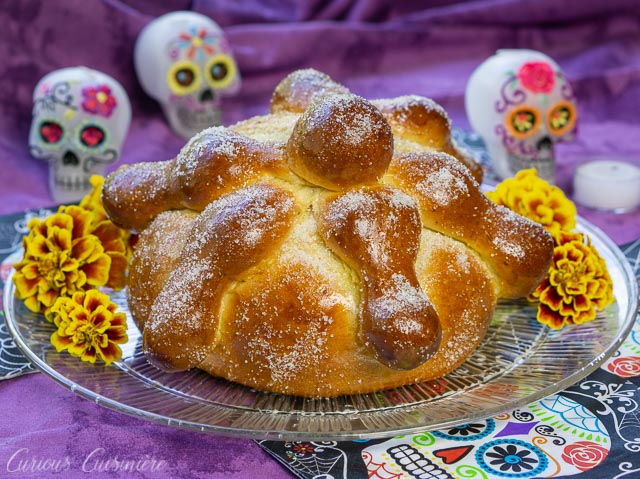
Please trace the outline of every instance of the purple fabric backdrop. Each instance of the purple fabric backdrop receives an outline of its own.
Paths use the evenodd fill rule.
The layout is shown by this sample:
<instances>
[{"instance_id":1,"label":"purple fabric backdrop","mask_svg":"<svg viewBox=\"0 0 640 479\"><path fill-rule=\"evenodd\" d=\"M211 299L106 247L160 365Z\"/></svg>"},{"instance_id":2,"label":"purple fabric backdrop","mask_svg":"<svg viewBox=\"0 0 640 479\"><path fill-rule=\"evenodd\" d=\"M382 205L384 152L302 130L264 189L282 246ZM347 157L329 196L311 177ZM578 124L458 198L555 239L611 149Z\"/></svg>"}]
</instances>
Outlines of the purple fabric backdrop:
<instances>
[{"instance_id":1,"label":"purple fabric backdrop","mask_svg":"<svg viewBox=\"0 0 640 479\"><path fill-rule=\"evenodd\" d=\"M533 48L547 53L562 66L579 99L580 135L576 142L559 148L559 185L571 194L571 177L575 166L597 156L617 157L640 165L638 114L640 103L640 9L636 0L499 0L479 1L447 0L417 1L368 0L300 1L292 0L238 1L67 0L54 2L24 0L0 5L0 139L0 214L52 205L47 186L48 165L29 156L27 144L33 86L45 73L66 66L85 65L116 77L129 93L133 109L133 122L120 159L109 170L121 164L172 158L185 143L170 131L157 104L142 92L132 68L132 50L138 32L153 18L170 10L191 9L211 16L226 30L244 79L241 94L224 104L225 124L267 111L270 95L277 82L295 68L313 67L322 70L364 97L387 97L414 93L434 98L447 109L456 127L468 128L463 106L466 80L475 67L499 48ZM290 475L251 441L220 438L153 425L99 407L70 393L39 374L0 383L0 400L4 406L0 426L0 475L4 474L10 456L26 447L23 460L71 457L74 466L63 477L86 477L79 465L90 451L104 447L103 460L117 456L138 459L148 457L166 461L166 466L153 477L286 477ZM640 211L615 216L580 209L580 213L602 228L619 244L640 237ZM131 477L114 472L108 477ZM22 477L39 477L35 471Z\"/></svg>"}]
</instances>

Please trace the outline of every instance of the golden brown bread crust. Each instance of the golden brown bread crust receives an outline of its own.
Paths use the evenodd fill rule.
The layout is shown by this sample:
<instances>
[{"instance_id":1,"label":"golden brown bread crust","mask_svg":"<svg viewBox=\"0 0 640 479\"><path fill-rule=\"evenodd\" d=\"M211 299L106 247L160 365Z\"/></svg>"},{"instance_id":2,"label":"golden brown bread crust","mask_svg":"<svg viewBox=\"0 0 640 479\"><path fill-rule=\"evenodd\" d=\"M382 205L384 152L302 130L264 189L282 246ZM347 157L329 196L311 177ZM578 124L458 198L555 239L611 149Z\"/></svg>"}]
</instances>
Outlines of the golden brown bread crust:
<instances>
[{"instance_id":1,"label":"golden brown bread crust","mask_svg":"<svg viewBox=\"0 0 640 479\"><path fill-rule=\"evenodd\" d=\"M307 69L284 80L273 95L271 113L227 128L211 128L195 136L174 160L126 167L109 176L103 191L104 206L115 222L142 231L132 259L128 293L130 309L143 333L143 350L154 364L168 371L197 367L216 375L259 389L306 396L328 396L366 392L437 378L457 367L474 351L484 336L498 298L526 295L547 272L553 248L550 236L541 227L488 201L479 189L474 170L445 151L452 145L441 121L442 114L421 99L402 113L406 102L380 102L380 108L356 96L320 73ZM422 121L434 111L437 121Z\"/></svg>"}]
</instances>

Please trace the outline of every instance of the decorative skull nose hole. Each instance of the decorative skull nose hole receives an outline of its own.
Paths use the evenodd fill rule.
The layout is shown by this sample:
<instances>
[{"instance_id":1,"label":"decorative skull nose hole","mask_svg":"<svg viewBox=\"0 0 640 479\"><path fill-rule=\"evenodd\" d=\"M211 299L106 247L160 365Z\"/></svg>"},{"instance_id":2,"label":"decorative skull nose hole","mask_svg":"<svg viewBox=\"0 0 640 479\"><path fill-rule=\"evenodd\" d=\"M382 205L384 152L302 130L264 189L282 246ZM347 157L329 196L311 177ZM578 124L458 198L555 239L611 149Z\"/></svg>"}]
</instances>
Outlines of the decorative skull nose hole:
<instances>
[{"instance_id":1,"label":"decorative skull nose hole","mask_svg":"<svg viewBox=\"0 0 640 479\"><path fill-rule=\"evenodd\" d=\"M205 102L209 102L213 101L215 97L213 91L210 89L205 89L207 90L203 91L199 98L200 102L204 103Z\"/></svg>"},{"instance_id":2,"label":"decorative skull nose hole","mask_svg":"<svg viewBox=\"0 0 640 479\"><path fill-rule=\"evenodd\" d=\"M68 150L67 150L64 155L63 154L62 161L63 165L70 166L78 166L80 162L78 157L72 151Z\"/></svg>"},{"instance_id":3,"label":"decorative skull nose hole","mask_svg":"<svg viewBox=\"0 0 640 479\"><path fill-rule=\"evenodd\" d=\"M551 149L553 144L551 138L547 136L545 136L537 142L536 147L538 151L546 150L550 150Z\"/></svg>"}]
</instances>

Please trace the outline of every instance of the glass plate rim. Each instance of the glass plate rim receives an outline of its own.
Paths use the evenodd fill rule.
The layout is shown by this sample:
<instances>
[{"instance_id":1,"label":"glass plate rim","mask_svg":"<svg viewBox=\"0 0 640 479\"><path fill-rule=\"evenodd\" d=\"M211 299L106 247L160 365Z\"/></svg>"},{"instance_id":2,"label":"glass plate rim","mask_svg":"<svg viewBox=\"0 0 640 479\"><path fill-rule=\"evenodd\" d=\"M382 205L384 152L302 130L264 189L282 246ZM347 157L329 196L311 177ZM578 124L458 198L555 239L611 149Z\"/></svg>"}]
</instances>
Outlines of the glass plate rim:
<instances>
[{"instance_id":1,"label":"glass plate rim","mask_svg":"<svg viewBox=\"0 0 640 479\"><path fill-rule=\"evenodd\" d=\"M362 432L317 432L286 430L272 430L256 428L234 428L212 424L205 424L172 417L132 406L103 395L89 388L79 385L55 369L28 346L18 329L13 312L13 269L6 281L3 297L5 319L9 331L17 346L38 369L62 386L76 394L101 406L115 411L163 425L232 437L260 440L348 440L385 438L402 434L413 434L429 430L451 427L474 420L481 420L534 402L564 389L586 377L601 366L619 347L629 334L635 322L638 311L638 288L630 288L629 302L625 316L616 335L602 352L582 368L574 371L559 382L548 385L526 396L510 402L488 406L474 415L468 415L463 418L453 418L433 424L418 424L402 427L383 427ZM616 244L601 230L581 217L577 217L578 231L584 232L604 245L612 256L625 279L637 284L633 271L625 256ZM340 415L347 417L352 413L344 412L311 414L304 412L275 412L267 411L266 414L297 415L301 417L331 415ZM360 416L380 414L375 411L356 411ZM397 406L407 410L424 407L419 405ZM249 413L261 415L266 412L252 409ZM223 408L219 404L210 407ZM78 361L75 357L69 360Z\"/></svg>"}]
</instances>

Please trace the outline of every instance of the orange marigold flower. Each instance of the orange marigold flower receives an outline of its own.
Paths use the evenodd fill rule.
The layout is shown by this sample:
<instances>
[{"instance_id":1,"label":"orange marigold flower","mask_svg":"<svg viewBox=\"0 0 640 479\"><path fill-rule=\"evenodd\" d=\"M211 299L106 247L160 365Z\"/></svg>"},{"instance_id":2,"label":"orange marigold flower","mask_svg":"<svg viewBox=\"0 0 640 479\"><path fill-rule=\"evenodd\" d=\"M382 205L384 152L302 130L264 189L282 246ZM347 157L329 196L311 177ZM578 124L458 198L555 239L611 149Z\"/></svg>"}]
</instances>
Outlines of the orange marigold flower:
<instances>
[{"instance_id":1,"label":"orange marigold flower","mask_svg":"<svg viewBox=\"0 0 640 479\"><path fill-rule=\"evenodd\" d=\"M558 330L567 324L578 324L593 320L596 315L596 309L601 310L613 302L613 286L605 262L588 238L581 233L560 231L555 237L556 244L551 267L547 276L531 295L530 299L540 301L537 316L538 321Z\"/></svg>"},{"instance_id":2,"label":"orange marigold flower","mask_svg":"<svg viewBox=\"0 0 640 479\"><path fill-rule=\"evenodd\" d=\"M127 333L126 315L122 312L116 312L118 306L111 301L109 296L94 289L87 291L78 291L71 297L59 297L47 313L47 319L55 324L57 330L51 335L51 342L59 352L66 350L73 356L94 364L97 359L102 361L107 365L121 358L122 354L119 344L124 344L128 340Z\"/></svg>"},{"instance_id":3,"label":"orange marigold flower","mask_svg":"<svg viewBox=\"0 0 640 479\"><path fill-rule=\"evenodd\" d=\"M518 172L514 178L506 179L496 186L495 190L487 193L488 198L497 204L507 207L513 211L542 225L554 236L559 231L568 231L575 228L577 211L574 203L567 198L561 189L550 184L537 176L535 169L526 169Z\"/></svg>"},{"instance_id":4,"label":"orange marigold flower","mask_svg":"<svg viewBox=\"0 0 640 479\"><path fill-rule=\"evenodd\" d=\"M91 214L78 206L60 207L57 213L42 220L35 218L28 223L29 234L23 238L24 255L22 260L14 265L16 272L12 277L16 287L16 296L24 301L28 309L35 312L47 312L58 296L70 296L76 291L105 285L109 278L111 259L106 253L98 237L90 234L91 222Z\"/></svg>"}]
</instances>

